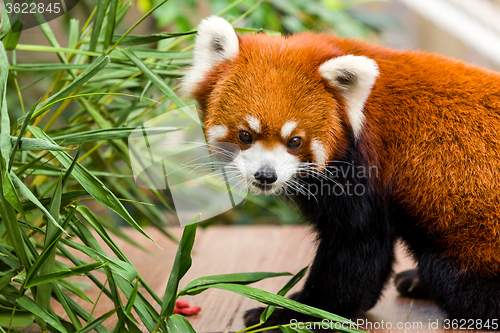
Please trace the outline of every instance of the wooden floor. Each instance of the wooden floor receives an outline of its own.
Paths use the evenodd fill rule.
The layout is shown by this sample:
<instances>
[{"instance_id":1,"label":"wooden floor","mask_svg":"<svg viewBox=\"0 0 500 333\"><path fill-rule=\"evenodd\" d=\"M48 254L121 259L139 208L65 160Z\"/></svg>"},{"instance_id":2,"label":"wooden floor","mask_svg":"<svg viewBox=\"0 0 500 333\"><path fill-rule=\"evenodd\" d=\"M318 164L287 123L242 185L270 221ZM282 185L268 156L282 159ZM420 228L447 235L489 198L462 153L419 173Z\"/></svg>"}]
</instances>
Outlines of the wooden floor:
<instances>
[{"instance_id":1,"label":"wooden floor","mask_svg":"<svg viewBox=\"0 0 500 333\"><path fill-rule=\"evenodd\" d=\"M205 230L199 229L193 251L193 265L181 283L181 287L196 277L227 273L262 271L270 271L275 272L288 271L294 274L311 262L315 248L314 239L307 228L300 226L283 227L275 226L252 226L246 227L236 226L224 227L212 226ZM370 332L442 332L442 326L445 315L432 302L399 297L391 282L386 289L382 298L378 303L363 319L367 324L364 330ZM201 306L202 312L188 319L198 333L235 332L243 328L242 314L249 309L260 305L256 302L226 291L216 290L209 290L196 296L182 297L193 306ZM148 249L148 254L122 241L117 242L144 278L156 291L161 298L165 288L177 246L154 229L146 229L161 248L159 248L132 230L126 230ZM253 286L275 293L288 281L289 277L281 277L261 281ZM403 248L399 245L397 253L396 273L414 267L414 263L406 256ZM95 313L95 317L113 308L112 303L102 297ZM87 293L92 300L97 299L99 290L91 288ZM90 310L91 304L79 300L80 304ZM174 234L181 236L182 228L175 228ZM114 321L108 320L105 325L114 327Z\"/></svg>"}]
</instances>

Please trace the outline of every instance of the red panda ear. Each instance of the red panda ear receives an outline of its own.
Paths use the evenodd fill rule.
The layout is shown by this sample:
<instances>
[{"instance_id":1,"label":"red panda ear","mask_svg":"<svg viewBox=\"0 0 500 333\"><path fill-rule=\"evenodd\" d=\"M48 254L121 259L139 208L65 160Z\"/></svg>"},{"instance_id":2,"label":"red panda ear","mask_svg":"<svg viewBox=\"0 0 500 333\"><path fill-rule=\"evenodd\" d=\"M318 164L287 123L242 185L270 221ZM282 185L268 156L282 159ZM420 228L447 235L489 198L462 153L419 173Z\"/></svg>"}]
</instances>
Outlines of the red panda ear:
<instances>
[{"instance_id":1,"label":"red panda ear","mask_svg":"<svg viewBox=\"0 0 500 333\"><path fill-rule=\"evenodd\" d=\"M237 55L239 51L239 44L238 37L231 24L222 18L217 16L211 16L201 21L198 29L198 33L195 40L193 64L184 77L182 86L182 93L188 95L192 95L196 89L198 84L204 80L206 76L214 66L222 61L231 59Z\"/></svg>"},{"instance_id":2,"label":"red panda ear","mask_svg":"<svg viewBox=\"0 0 500 333\"><path fill-rule=\"evenodd\" d=\"M363 56L346 55L329 60L324 63L319 67L319 71L322 77L326 79L330 84L339 89L344 98L348 115L355 137L359 138L365 118L363 111L364 105L379 74L378 67L375 61Z\"/></svg>"}]
</instances>

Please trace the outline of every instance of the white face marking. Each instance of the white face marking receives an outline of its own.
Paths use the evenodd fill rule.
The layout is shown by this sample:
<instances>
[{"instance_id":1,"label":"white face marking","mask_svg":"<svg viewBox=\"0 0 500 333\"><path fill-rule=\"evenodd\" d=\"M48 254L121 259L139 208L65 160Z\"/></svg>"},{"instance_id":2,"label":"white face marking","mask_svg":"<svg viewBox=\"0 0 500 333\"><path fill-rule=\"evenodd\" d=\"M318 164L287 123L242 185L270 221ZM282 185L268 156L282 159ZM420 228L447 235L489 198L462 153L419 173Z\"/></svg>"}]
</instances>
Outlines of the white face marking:
<instances>
[{"instance_id":1,"label":"white face marking","mask_svg":"<svg viewBox=\"0 0 500 333\"><path fill-rule=\"evenodd\" d=\"M318 166L319 167L324 167L326 163L327 157L327 155L326 150L324 146L319 140L315 139L314 138L311 142L311 150L313 153L315 162Z\"/></svg>"},{"instance_id":2,"label":"white face marking","mask_svg":"<svg viewBox=\"0 0 500 333\"><path fill-rule=\"evenodd\" d=\"M226 137L228 133L228 128L224 125L214 125L207 129L207 142L210 146L211 145L220 140Z\"/></svg>"},{"instance_id":3,"label":"white face marking","mask_svg":"<svg viewBox=\"0 0 500 333\"><path fill-rule=\"evenodd\" d=\"M300 160L296 156L289 154L284 146L279 145L271 149L265 149L258 141L250 148L241 152L233 162L236 167L241 174L242 178L248 185L248 189L255 194L263 193L272 194L277 192L295 175L300 164ZM277 179L269 190L262 190L255 186L257 182L255 178L255 173L265 166L273 168L277 174Z\"/></svg>"},{"instance_id":4,"label":"white face marking","mask_svg":"<svg viewBox=\"0 0 500 333\"><path fill-rule=\"evenodd\" d=\"M259 133L261 129L260 126L260 121L255 117L251 115L246 116L246 120L249 126L255 133Z\"/></svg>"},{"instance_id":5,"label":"white face marking","mask_svg":"<svg viewBox=\"0 0 500 333\"><path fill-rule=\"evenodd\" d=\"M377 63L373 60L363 56L346 55L329 60L322 64L319 68L320 75L328 80L331 84L339 89L345 100L348 115L355 137L359 138L365 120L364 109L364 105L379 74Z\"/></svg>"},{"instance_id":6,"label":"white face marking","mask_svg":"<svg viewBox=\"0 0 500 333\"><path fill-rule=\"evenodd\" d=\"M290 135L295 128L296 128L297 124L295 121L287 121L283 126L281 130L281 136L285 139Z\"/></svg>"}]
</instances>

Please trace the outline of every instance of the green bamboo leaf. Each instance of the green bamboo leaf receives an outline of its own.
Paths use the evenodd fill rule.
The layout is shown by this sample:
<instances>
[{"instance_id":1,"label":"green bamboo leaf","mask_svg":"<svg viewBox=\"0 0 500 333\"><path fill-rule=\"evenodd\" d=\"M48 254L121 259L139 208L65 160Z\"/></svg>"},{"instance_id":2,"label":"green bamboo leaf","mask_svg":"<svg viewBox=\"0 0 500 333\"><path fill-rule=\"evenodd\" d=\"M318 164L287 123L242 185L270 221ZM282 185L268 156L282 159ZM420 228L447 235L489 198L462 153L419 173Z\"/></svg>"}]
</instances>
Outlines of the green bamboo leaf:
<instances>
[{"instance_id":1,"label":"green bamboo leaf","mask_svg":"<svg viewBox=\"0 0 500 333\"><path fill-rule=\"evenodd\" d=\"M138 274L134 267L128 263L128 260L125 255L117 245L108 234L103 226L95 215L88 207L81 205L77 207L77 210L82 216L92 227L99 235L103 239L106 244L118 257L120 259L119 262L126 263L130 268L128 269L130 274L128 275L123 275L128 281L132 281ZM93 236L86 227L80 224L75 225L82 227L78 229L84 234L86 240L93 240L94 248L98 248L102 249ZM113 258L111 261L113 262Z\"/></svg>"},{"instance_id":2,"label":"green bamboo leaf","mask_svg":"<svg viewBox=\"0 0 500 333\"><path fill-rule=\"evenodd\" d=\"M88 67L88 64L76 64L70 63L66 64L54 63L43 63L39 64L22 64L10 65L9 68L12 71L54 71L67 70L84 69Z\"/></svg>"},{"instance_id":3,"label":"green bamboo leaf","mask_svg":"<svg viewBox=\"0 0 500 333\"><path fill-rule=\"evenodd\" d=\"M115 195L98 179L94 176L84 167L79 163L77 163L72 173L73 176L89 194L102 204L115 212L142 234L154 243L156 244L152 238L143 230L131 216ZM73 160L71 156L65 152L61 152L55 156L65 168L69 168ZM48 140L50 142L54 143L49 136L38 127L30 126L30 132L34 134L37 138Z\"/></svg>"},{"instance_id":4,"label":"green bamboo leaf","mask_svg":"<svg viewBox=\"0 0 500 333\"><path fill-rule=\"evenodd\" d=\"M70 166L64 175L64 176L61 183L63 187L65 187L64 186L68 180L77 162L83 147L85 140L83 140L76 153Z\"/></svg>"},{"instance_id":5,"label":"green bamboo leaf","mask_svg":"<svg viewBox=\"0 0 500 333\"><path fill-rule=\"evenodd\" d=\"M107 18L107 24L106 28L105 39L103 43L103 50L107 50L112 41L113 36L116 25L116 19L118 8L119 1L117 0L110 0L110 7Z\"/></svg>"},{"instance_id":6,"label":"green bamboo leaf","mask_svg":"<svg viewBox=\"0 0 500 333\"><path fill-rule=\"evenodd\" d=\"M164 39L173 38L188 35L194 35L198 31L194 30L190 31L178 33L159 33L147 35L128 35L123 38L120 42L119 46L131 46L149 44L155 43ZM124 35L114 35L112 42L115 43Z\"/></svg>"},{"instance_id":7,"label":"green bamboo leaf","mask_svg":"<svg viewBox=\"0 0 500 333\"><path fill-rule=\"evenodd\" d=\"M280 296L285 296L287 292L301 280L307 271L307 270L309 266L306 266L288 281L286 285L276 294ZM267 320L274 311L275 307L276 306L270 305L265 308L260 317L260 322L263 323Z\"/></svg>"},{"instance_id":8,"label":"green bamboo leaf","mask_svg":"<svg viewBox=\"0 0 500 333\"><path fill-rule=\"evenodd\" d=\"M6 90L7 92L7 82L9 70L9 62L2 42L0 45L0 111L1 115L0 124L0 152L5 161L6 165L9 165L9 158L11 150L10 135L10 120L7 107Z\"/></svg>"},{"instance_id":9,"label":"green bamboo leaf","mask_svg":"<svg viewBox=\"0 0 500 333\"><path fill-rule=\"evenodd\" d=\"M89 303L93 304L93 301L89 298L85 292L76 285L77 282L72 282L65 280L61 280L57 282L63 289L71 292L83 300ZM82 283L84 282L80 283L78 284L84 284ZM83 287L86 288L88 287Z\"/></svg>"},{"instance_id":10,"label":"green bamboo leaf","mask_svg":"<svg viewBox=\"0 0 500 333\"><path fill-rule=\"evenodd\" d=\"M89 51L95 51L97 46L98 38L101 32L106 12L110 2L110 0L98 0L97 5L96 12L92 28L92 31L89 46ZM92 62L91 58L88 59Z\"/></svg>"},{"instance_id":11,"label":"green bamboo leaf","mask_svg":"<svg viewBox=\"0 0 500 333\"><path fill-rule=\"evenodd\" d=\"M94 270L101 268L108 265L108 262L97 262L75 267L72 267L66 270L58 271L34 277L30 279L29 283L25 284L25 287L28 288L46 283L64 279L73 276L82 275Z\"/></svg>"},{"instance_id":12,"label":"green bamboo leaf","mask_svg":"<svg viewBox=\"0 0 500 333\"><path fill-rule=\"evenodd\" d=\"M19 267L15 269L12 269L5 272L2 273L4 273L0 278L0 294L2 290L9 285L13 277L14 278L20 271Z\"/></svg>"},{"instance_id":13,"label":"green bamboo leaf","mask_svg":"<svg viewBox=\"0 0 500 333\"><path fill-rule=\"evenodd\" d=\"M139 284L139 280L137 279L133 289L129 297L128 298L127 303L125 307L125 313L130 314L132 309L138 292ZM1 278L0 280L1 282Z\"/></svg>"},{"instance_id":14,"label":"green bamboo leaf","mask_svg":"<svg viewBox=\"0 0 500 333\"><path fill-rule=\"evenodd\" d=\"M283 333L295 333L297 332L289 327L285 326L278 325L280 326L278 326Z\"/></svg>"},{"instance_id":15,"label":"green bamboo leaf","mask_svg":"<svg viewBox=\"0 0 500 333\"><path fill-rule=\"evenodd\" d=\"M66 314L71 321L71 324L67 323L63 320L60 320L63 325L70 331L72 331L75 329L81 329L82 325L76 313L72 307L71 307L67 301L66 296L61 290L61 289L57 283L52 283L52 290L54 294L55 298L56 298L63 308Z\"/></svg>"},{"instance_id":16,"label":"green bamboo leaf","mask_svg":"<svg viewBox=\"0 0 500 333\"><path fill-rule=\"evenodd\" d=\"M14 310L13 308L0 307L0 327L26 327L32 324L35 318L33 314L27 311L23 311L18 309Z\"/></svg>"},{"instance_id":17,"label":"green bamboo leaf","mask_svg":"<svg viewBox=\"0 0 500 333\"><path fill-rule=\"evenodd\" d=\"M80 305L76 302L70 297L66 295L63 296L65 296L67 301L74 311L86 322L92 321L96 319L94 317L90 317L90 314ZM105 327L101 324L94 328L97 333L110 333L110 331Z\"/></svg>"},{"instance_id":18,"label":"green bamboo leaf","mask_svg":"<svg viewBox=\"0 0 500 333\"><path fill-rule=\"evenodd\" d=\"M267 35L276 36L280 36L282 35L281 32L272 30L268 30L260 28L258 29L254 28L240 27L234 27L234 29L236 32L243 33L264 33Z\"/></svg>"},{"instance_id":19,"label":"green bamboo leaf","mask_svg":"<svg viewBox=\"0 0 500 333\"><path fill-rule=\"evenodd\" d=\"M133 304L133 308L134 308L141 321L146 327L151 333L155 328L156 322L160 320L159 316L152 304L138 291L137 296ZM130 298L133 292L133 288L130 283L118 275L115 279L115 282L118 287L124 294L126 298Z\"/></svg>"},{"instance_id":20,"label":"green bamboo leaf","mask_svg":"<svg viewBox=\"0 0 500 333\"><path fill-rule=\"evenodd\" d=\"M61 201L62 199L62 204L65 206L80 197L89 195L87 191L70 191L62 194ZM28 211L37 207L33 202L24 202L23 201L22 206L25 211ZM39 200L40 203L44 206L48 206L50 203L51 198L44 198ZM57 175L56 171L55 173L51 173L51 175Z\"/></svg>"},{"instance_id":21,"label":"green bamboo leaf","mask_svg":"<svg viewBox=\"0 0 500 333\"><path fill-rule=\"evenodd\" d=\"M15 48L19 40L21 33L23 25L22 21L19 20L14 23L11 30L8 33L3 40L3 43L5 47L5 50L9 50L10 51L15 50Z\"/></svg>"},{"instance_id":22,"label":"green bamboo leaf","mask_svg":"<svg viewBox=\"0 0 500 333\"><path fill-rule=\"evenodd\" d=\"M49 221L53 223L60 228L61 228L54 218L29 189L17 176L12 170L10 173L10 178L16 186L21 194L23 195L29 200L45 214ZM61 231L65 232L64 230Z\"/></svg>"},{"instance_id":23,"label":"green bamboo leaf","mask_svg":"<svg viewBox=\"0 0 500 333\"><path fill-rule=\"evenodd\" d=\"M109 311L97 318L92 321L87 325L75 332L78 333L85 333L89 332L93 330L100 325L108 318L112 316L117 310L119 308L113 308L113 309Z\"/></svg>"},{"instance_id":24,"label":"green bamboo leaf","mask_svg":"<svg viewBox=\"0 0 500 333\"><path fill-rule=\"evenodd\" d=\"M33 138L21 138L17 146L17 150L46 150L61 151L66 150L69 148L59 146L48 142L44 140ZM18 137L11 136L11 143L14 147L18 141Z\"/></svg>"},{"instance_id":25,"label":"green bamboo leaf","mask_svg":"<svg viewBox=\"0 0 500 333\"><path fill-rule=\"evenodd\" d=\"M30 298L25 295L15 301L26 310L41 318L48 324L58 331L62 333L68 333L68 331L59 323L57 319L53 317L50 313L43 309L34 301Z\"/></svg>"},{"instance_id":26,"label":"green bamboo leaf","mask_svg":"<svg viewBox=\"0 0 500 333\"><path fill-rule=\"evenodd\" d=\"M34 105L26 116L27 122L23 123L21 129L15 142L13 145L12 150L10 154L10 160L8 164L8 171L10 171L12 167L12 164L14 160L16 151L21 145L21 139L25 132L27 127L27 125L31 118L36 108Z\"/></svg>"},{"instance_id":27,"label":"green bamboo leaf","mask_svg":"<svg viewBox=\"0 0 500 333\"><path fill-rule=\"evenodd\" d=\"M133 49L134 55L139 58L145 58L160 59L164 61L169 59L169 62L163 65L166 66L170 66L174 65L177 66L180 64L188 64L192 63L193 52L187 51L166 51L151 49ZM111 53L121 57L127 56L121 50L123 49L118 49ZM175 59L186 59L183 61L172 61ZM158 63L154 63L154 65L162 65L162 64Z\"/></svg>"},{"instance_id":28,"label":"green bamboo leaf","mask_svg":"<svg viewBox=\"0 0 500 333\"><path fill-rule=\"evenodd\" d=\"M43 163L39 162L46 157L50 152L48 151L33 159L28 163L26 163L14 162L13 164L16 168L15 172L18 176L24 173L28 168L32 167L36 164L38 164L37 168L42 168L46 165Z\"/></svg>"},{"instance_id":29,"label":"green bamboo leaf","mask_svg":"<svg viewBox=\"0 0 500 333\"><path fill-rule=\"evenodd\" d=\"M250 273L241 273L227 274L208 276L197 278L188 283L179 293L179 297L188 293L190 289L197 288L203 286L207 286L212 284L223 283L248 284L254 283L264 279L281 276L288 276L293 274L286 272L279 273L265 272L254 272Z\"/></svg>"},{"instance_id":30,"label":"green bamboo leaf","mask_svg":"<svg viewBox=\"0 0 500 333\"><path fill-rule=\"evenodd\" d=\"M173 315L168 317L166 321L167 326L168 330L169 333L196 333L195 331L189 322L184 316L176 314Z\"/></svg>"},{"instance_id":31,"label":"green bamboo leaf","mask_svg":"<svg viewBox=\"0 0 500 333\"><path fill-rule=\"evenodd\" d=\"M54 218L55 222L54 224L51 220L47 221L44 249L51 247L53 250L48 250L40 268L40 275L44 276L52 273L55 268L55 244L50 244L55 240L63 233L57 232L62 228L59 224L59 215L61 203L62 187L62 177L60 173L56 186L49 208L49 214ZM52 293L52 283L39 286L36 290L35 299L36 303L44 310L48 310L50 305L50 301ZM38 317L36 319L37 323L42 329L46 329L47 323L42 319ZM33 277L29 283L38 278L32 273L31 277ZM28 280L28 276L25 282L25 288L27 289Z\"/></svg>"},{"instance_id":32,"label":"green bamboo leaf","mask_svg":"<svg viewBox=\"0 0 500 333\"><path fill-rule=\"evenodd\" d=\"M52 242L46 246L40 255L35 261L29 270L27 270L26 276L24 284L25 289L27 289L26 284L27 286L40 270L44 264L46 264L53 252L59 240L63 233L60 233L58 237L53 238Z\"/></svg>"},{"instance_id":33,"label":"green bamboo leaf","mask_svg":"<svg viewBox=\"0 0 500 333\"><path fill-rule=\"evenodd\" d=\"M19 226L14 207L11 204L4 195L5 194L9 195L7 192L14 192L11 180L6 172L6 166L3 158L0 158L0 170L2 170L2 174L0 176L0 188L2 189L0 192L0 215L8 235L11 240L14 249L22 264L28 269L32 267L26 250L24 241L22 236L22 232ZM6 192L6 187L8 191Z\"/></svg>"},{"instance_id":34,"label":"green bamboo leaf","mask_svg":"<svg viewBox=\"0 0 500 333\"><path fill-rule=\"evenodd\" d=\"M54 102L62 99L69 96L71 93L80 87L96 74L110 62L110 58L105 55L101 55L91 64L77 77L70 83L61 90L44 101L37 106L33 115L30 119L34 119L49 110L45 107ZM18 118L18 125L24 122L26 118L25 116Z\"/></svg>"},{"instance_id":35,"label":"green bamboo leaf","mask_svg":"<svg viewBox=\"0 0 500 333\"><path fill-rule=\"evenodd\" d=\"M17 44L16 49L17 50L29 51L40 52L57 53L66 52L69 54L74 54L83 55L91 57L98 57L102 55L100 52L95 52L86 50L58 47L49 46L41 45ZM129 60L127 58L111 56L109 57L114 60L125 61Z\"/></svg>"},{"instance_id":36,"label":"green bamboo leaf","mask_svg":"<svg viewBox=\"0 0 500 333\"><path fill-rule=\"evenodd\" d=\"M20 263L18 258L12 253L11 249L6 248L8 247L2 246L0 243L0 260L2 261L8 266L12 269L18 269L21 264Z\"/></svg>"},{"instance_id":37,"label":"green bamboo leaf","mask_svg":"<svg viewBox=\"0 0 500 333\"><path fill-rule=\"evenodd\" d=\"M16 190L11 178L7 177L4 177L3 184L3 189L4 195L5 197L12 206L13 207L22 215L24 220L26 220L25 213L21 204L19 196ZM7 172L5 175L7 176Z\"/></svg>"},{"instance_id":38,"label":"green bamboo leaf","mask_svg":"<svg viewBox=\"0 0 500 333\"><path fill-rule=\"evenodd\" d=\"M282 307L301 313L314 317L330 320L334 322L356 325L347 319L323 310L299 303L293 300L245 285L231 284L222 284L214 284L193 289L187 294L192 295L197 294L207 289L212 288L230 291L262 303L270 305ZM341 328L337 330L339 331L351 333L362 333L364 332L356 329Z\"/></svg>"},{"instance_id":39,"label":"green bamboo leaf","mask_svg":"<svg viewBox=\"0 0 500 333\"><path fill-rule=\"evenodd\" d=\"M55 48L59 48L60 46L59 41L58 43L57 39L50 26L45 20L42 14L37 12L34 15L37 20L39 24L39 27L42 32L45 36L51 45ZM64 53L62 52L56 52L56 53L58 57L61 62L66 63L68 62Z\"/></svg>"},{"instance_id":40,"label":"green bamboo leaf","mask_svg":"<svg viewBox=\"0 0 500 333\"><path fill-rule=\"evenodd\" d=\"M138 133L135 127L123 127L119 128L108 128L86 131L75 133L68 134L52 137L52 140L56 142L64 142L64 144L69 145L73 144L80 143L84 140L87 142L92 142L104 140L111 140L120 139L128 137L132 135L134 136L143 135L142 133ZM179 127L159 127L155 128L148 128L148 135L163 134L184 129Z\"/></svg>"},{"instance_id":41,"label":"green bamboo leaf","mask_svg":"<svg viewBox=\"0 0 500 333\"><path fill-rule=\"evenodd\" d=\"M138 276L136 269L130 264L116 258L111 258L106 255L102 249L100 251L84 245L64 239L60 239L64 244L73 248L87 255L97 261L107 261L110 269L116 274L122 277L128 281L132 281Z\"/></svg>"},{"instance_id":42,"label":"green bamboo leaf","mask_svg":"<svg viewBox=\"0 0 500 333\"><path fill-rule=\"evenodd\" d=\"M198 116L192 112L190 108L186 107L187 106L173 91L164 81L163 79L156 74L148 67L130 50L124 49L119 50L128 57L142 72L161 92L175 104L190 116L193 120L201 125L200 121Z\"/></svg>"},{"instance_id":43,"label":"green bamboo leaf","mask_svg":"<svg viewBox=\"0 0 500 333\"><path fill-rule=\"evenodd\" d=\"M180 280L190 268L192 261L191 256L191 252L194 242L196 233L197 223L201 215L199 214L190 220L184 230L176 255L166 288L161 309L161 315L163 318L172 315L174 309L178 286Z\"/></svg>"},{"instance_id":44,"label":"green bamboo leaf","mask_svg":"<svg viewBox=\"0 0 500 333\"><path fill-rule=\"evenodd\" d=\"M79 20L74 18L71 18L69 24L69 31L68 35L69 37L68 44L68 48L74 48L78 40L79 36Z\"/></svg>"}]
</instances>

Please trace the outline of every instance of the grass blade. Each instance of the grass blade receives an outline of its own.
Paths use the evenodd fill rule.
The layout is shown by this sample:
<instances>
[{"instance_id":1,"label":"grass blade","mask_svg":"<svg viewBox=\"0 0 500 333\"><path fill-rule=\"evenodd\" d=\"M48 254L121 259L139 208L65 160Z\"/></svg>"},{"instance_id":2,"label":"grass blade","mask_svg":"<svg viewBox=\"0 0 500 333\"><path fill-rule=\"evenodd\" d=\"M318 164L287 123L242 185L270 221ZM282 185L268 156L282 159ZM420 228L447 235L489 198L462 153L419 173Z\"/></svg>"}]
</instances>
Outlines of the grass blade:
<instances>
[{"instance_id":1,"label":"grass blade","mask_svg":"<svg viewBox=\"0 0 500 333\"><path fill-rule=\"evenodd\" d=\"M192 289L190 293L192 295L197 294L209 288L213 288L230 291L265 304L282 307L317 318L326 319L336 322L356 325L345 318L338 316L326 311L303 304L297 302L290 299L248 286L235 284L225 284L216 284ZM353 333L363 333L363 331L341 327L338 331Z\"/></svg>"},{"instance_id":2,"label":"grass blade","mask_svg":"<svg viewBox=\"0 0 500 333\"><path fill-rule=\"evenodd\" d=\"M196 233L197 223L201 214L198 214L197 216L190 220L184 230L176 255L166 288L161 309L161 316L164 318L173 314L179 281L183 277L190 267L192 262L191 256L191 252L194 242Z\"/></svg>"},{"instance_id":3,"label":"grass blade","mask_svg":"<svg viewBox=\"0 0 500 333\"><path fill-rule=\"evenodd\" d=\"M11 171L10 173L10 177L13 182L19 190L19 192L23 195L29 200L44 213L47 218L53 223L60 228L61 228L55 219L45 207L41 203L23 182L19 179L15 173ZM64 233L65 231L61 229Z\"/></svg>"},{"instance_id":4,"label":"grass blade","mask_svg":"<svg viewBox=\"0 0 500 333\"><path fill-rule=\"evenodd\" d=\"M29 312L17 309L15 310L11 308L0 307L0 327L26 327L32 324L35 318L33 314Z\"/></svg>"},{"instance_id":5,"label":"grass blade","mask_svg":"<svg viewBox=\"0 0 500 333\"><path fill-rule=\"evenodd\" d=\"M49 110L44 107L56 101L57 101L69 96L73 92L79 88L91 78L95 75L110 62L110 58L105 55L101 55L77 77L73 81L58 92L37 106L33 115L30 119L34 119ZM18 119L18 124L25 122L26 117L24 116Z\"/></svg>"},{"instance_id":6,"label":"grass blade","mask_svg":"<svg viewBox=\"0 0 500 333\"><path fill-rule=\"evenodd\" d=\"M79 330L74 333L85 333L89 332L93 330L100 325L108 318L112 316L117 310L119 308L113 308L113 309L109 311L97 318L92 321L87 325L83 327Z\"/></svg>"},{"instance_id":7,"label":"grass blade","mask_svg":"<svg viewBox=\"0 0 500 333\"><path fill-rule=\"evenodd\" d=\"M57 271L43 275L37 276L31 279L24 287L28 288L46 283L64 279L73 276L81 275L108 265L108 262L96 262L92 263L67 269L68 270Z\"/></svg>"},{"instance_id":8,"label":"grass blade","mask_svg":"<svg viewBox=\"0 0 500 333\"><path fill-rule=\"evenodd\" d=\"M9 70L9 64L7 56L2 42L0 45L0 110L1 114L0 143L0 152L5 161L6 165L9 165L9 158L11 150L10 135L10 120L7 107L6 90L7 92L7 82Z\"/></svg>"},{"instance_id":9,"label":"grass blade","mask_svg":"<svg viewBox=\"0 0 500 333\"><path fill-rule=\"evenodd\" d=\"M0 198L0 215L5 226L8 235L11 241L15 251L22 264L28 270L31 266L31 265L25 246L23 239L14 208L4 195L6 186L12 191L14 191L11 181L6 172L3 158L0 158L0 170L3 172L0 176Z\"/></svg>"},{"instance_id":10,"label":"grass blade","mask_svg":"<svg viewBox=\"0 0 500 333\"><path fill-rule=\"evenodd\" d=\"M13 146L17 146L17 150L33 150L37 151L46 150L61 151L69 149L67 148L52 144L44 140L37 139L33 138L20 138L11 136L11 143ZM14 149L13 152L14 154Z\"/></svg>"},{"instance_id":11,"label":"grass blade","mask_svg":"<svg viewBox=\"0 0 500 333\"><path fill-rule=\"evenodd\" d=\"M120 46L132 46L148 44L156 43L164 39L174 38L176 37L195 34L198 31L194 30L190 31L178 33L160 33L141 36L142 35L128 35L122 38L123 35L113 35L113 43L116 43L121 38Z\"/></svg>"},{"instance_id":12,"label":"grass blade","mask_svg":"<svg viewBox=\"0 0 500 333\"><path fill-rule=\"evenodd\" d=\"M194 120L201 125L198 116L192 112L190 108L186 107L186 105L173 91L164 81L162 78L155 73L140 60L131 50L125 49L120 49L120 51L128 57L142 72L161 92L175 104L190 116Z\"/></svg>"},{"instance_id":13,"label":"grass blade","mask_svg":"<svg viewBox=\"0 0 500 333\"><path fill-rule=\"evenodd\" d=\"M64 142L64 144L69 145L73 144L80 143L84 140L87 142L92 142L104 140L112 140L126 138L132 134L137 133L136 128L128 127L122 127L118 128L106 128L75 133L68 134L52 137L52 140L56 142ZM148 128L148 135L162 134L175 131L181 130L184 128L176 127L159 127L155 128Z\"/></svg>"},{"instance_id":14,"label":"grass blade","mask_svg":"<svg viewBox=\"0 0 500 333\"><path fill-rule=\"evenodd\" d=\"M84 167L79 163L77 163L74 168L72 175L89 194L102 204L115 212L142 234L156 244L152 238L142 229L132 217L114 194L98 179L94 176ZM73 158L65 152L61 152L55 156L65 168L70 168ZM54 143L48 135L44 133L41 129L33 126L29 126L30 132L34 134L38 138L47 140L50 142Z\"/></svg>"},{"instance_id":15,"label":"grass blade","mask_svg":"<svg viewBox=\"0 0 500 333\"><path fill-rule=\"evenodd\" d=\"M191 325L188 320L184 317L180 315L176 314L173 315L168 317L166 322L168 330L169 333L196 333Z\"/></svg>"},{"instance_id":16,"label":"grass blade","mask_svg":"<svg viewBox=\"0 0 500 333\"><path fill-rule=\"evenodd\" d=\"M107 24L104 43L103 44L103 51L107 50L109 46L112 42L113 35L115 30L116 23L116 19L118 8L118 0L110 0L110 7L107 20Z\"/></svg>"},{"instance_id":17,"label":"grass blade","mask_svg":"<svg viewBox=\"0 0 500 333\"><path fill-rule=\"evenodd\" d=\"M71 18L69 24L69 34L68 32L69 37L68 44L68 48L73 48L75 47L79 37L79 20L74 18Z\"/></svg>"},{"instance_id":18,"label":"grass blade","mask_svg":"<svg viewBox=\"0 0 500 333\"><path fill-rule=\"evenodd\" d=\"M98 38L101 32L101 30L104 20L106 12L110 2L110 0L98 0L97 5L96 12L92 28L92 31L89 46L89 51L95 51L98 42ZM92 61L92 58L90 56L89 61Z\"/></svg>"},{"instance_id":19,"label":"grass blade","mask_svg":"<svg viewBox=\"0 0 500 333\"><path fill-rule=\"evenodd\" d=\"M15 301L18 303L18 304L28 311L39 317L55 329L62 333L68 333L68 331L47 311L43 309L36 303L32 299L25 295Z\"/></svg>"},{"instance_id":20,"label":"grass blade","mask_svg":"<svg viewBox=\"0 0 500 333\"><path fill-rule=\"evenodd\" d=\"M261 280L274 277L292 275L291 273L285 272L281 273L263 272L253 272L251 273L241 273L227 274L208 276L197 278L188 283L179 293L179 296L183 295L188 294L190 289L206 286L213 284L222 283L249 284L257 282Z\"/></svg>"},{"instance_id":21,"label":"grass blade","mask_svg":"<svg viewBox=\"0 0 500 333\"><path fill-rule=\"evenodd\" d=\"M301 280L304 276L309 266L307 266L304 268L298 273L290 279L287 283L277 294L277 295L281 296L285 296L287 292ZM270 305L265 308L260 317L260 322L263 323L267 320L274 311L276 307L272 305Z\"/></svg>"},{"instance_id":22,"label":"grass blade","mask_svg":"<svg viewBox=\"0 0 500 333\"><path fill-rule=\"evenodd\" d=\"M59 176L49 209L49 214L55 219L54 223L50 220L47 222L44 249L51 247L51 250L47 251L43 261L39 258L36 260L41 262L40 274L43 276L52 273L55 267L55 243L51 244L52 241L57 241L58 235L62 235L57 228L62 229L62 228L59 224L59 215L61 203L62 185L62 178L60 174ZM40 286L36 289L35 300L40 307L45 310L49 309L52 290L52 284L48 283ZM42 329L46 329L47 323L37 316L37 323ZM28 283L27 278L25 284L25 288L27 288ZM37 278L32 276L31 282L32 281Z\"/></svg>"}]
</instances>

